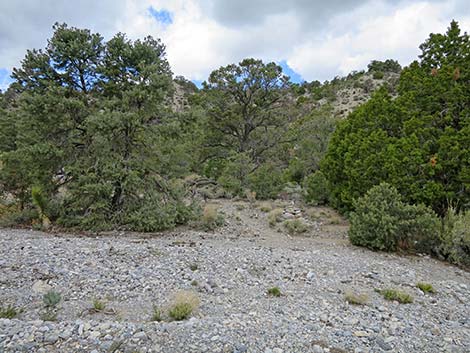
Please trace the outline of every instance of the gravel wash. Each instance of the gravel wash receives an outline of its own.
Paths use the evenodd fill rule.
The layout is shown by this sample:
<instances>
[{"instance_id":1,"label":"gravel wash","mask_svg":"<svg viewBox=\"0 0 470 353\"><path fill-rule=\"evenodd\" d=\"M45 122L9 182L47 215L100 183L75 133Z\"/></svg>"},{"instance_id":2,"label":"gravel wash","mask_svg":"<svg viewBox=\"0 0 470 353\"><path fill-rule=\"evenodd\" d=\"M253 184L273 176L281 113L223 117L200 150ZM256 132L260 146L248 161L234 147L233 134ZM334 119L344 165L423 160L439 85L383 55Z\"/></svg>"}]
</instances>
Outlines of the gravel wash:
<instances>
[{"instance_id":1,"label":"gravel wash","mask_svg":"<svg viewBox=\"0 0 470 353\"><path fill-rule=\"evenodd\" d=\"M0 308L12 305L23 310L15 319L0 319L0 352L227 352L231 353L254 352L270 353L293 352L470 352L470 273L427 257L403 257L391 254L376 253L341 242L315 237L291 237L273 230L270 237L253 234L243 229L243 216L240 221L213 233L207 233L184 229L158 235L123 234L92 236L64 234L49 234L27 230L0 229ZM182 289L196 292L202 303L190 319L178 322L169 320L165 312L174 294ZM43 294L52 289L60 293L63 300L58 304L56 321L44 321ZM410 305L386 300L373 289L396 288L411 294L415 300ZM351 305L344 298L346 292L368 295L367 305ZM419 281L431 283L438 292L426 295L415 286ZM162 309L163 322L151 322L154 305ZM92 311L94 298L106 303L106 310ZM281 297L268 296L267 289L279 286ZM261 234L269 234L267 225Z\"/></svg>"}]
</instances>

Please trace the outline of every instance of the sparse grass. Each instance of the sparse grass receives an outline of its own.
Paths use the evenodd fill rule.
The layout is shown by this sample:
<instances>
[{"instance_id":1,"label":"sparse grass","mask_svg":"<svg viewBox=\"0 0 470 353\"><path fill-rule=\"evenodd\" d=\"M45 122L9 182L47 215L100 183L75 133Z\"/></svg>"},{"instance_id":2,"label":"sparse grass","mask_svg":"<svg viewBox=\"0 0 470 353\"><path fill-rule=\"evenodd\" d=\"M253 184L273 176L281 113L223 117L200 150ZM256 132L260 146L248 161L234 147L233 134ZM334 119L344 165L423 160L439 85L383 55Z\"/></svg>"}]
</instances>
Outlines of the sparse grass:
<instances>
[{"instance_id":1,"label":"sparse grass","mask_svg":"<svg viewBox=\"0 0 470 353\"><path fill-rule=\"evenodd\" d=\"M44 311L40 316L41 320L45 321L49 321L52 322L57 321L57 313L52 309L51 309Z\"/></svg>"},{"instance_id":2,"label":"sparse grass","mask_svg":"<svg viewBox=\"0 0 470 353\"><path fill-rule=\"evenodd\" d=\"M223 215L218 212L217 207L218 206L211 204L209 204L204 207L200 223L203 230L210 231L215 230L215 229L224 225L224 219Z\"/></svg>"},{"instance_id":3,"label":"sparse grass","mask_svg":"<svg viewBox=\"0 0 470 353\"><path fill-rule=\"evenodd\" d=\"M329 220L329 223L333 225L337 225L341 224L341 218L339 216L333 215L332 215Z\"/></svg>"},{"instance_id":4,"label":"sparse grass","mask_svg":"<svg viewBox=\"0 0 470 353\"><path fill-rule=\"evenodd\" d=\"M263 212L266 213L270 212L273 208L272 204L269 202L265 201L258 204L258 208Z\"/></svg>"},{"instance_id":5,"label":"sparse grass","mask_svg":"<svg viewBox=\"0 0 470 353\"><path fill-rule=\"evenodd\" d=\"M198 286L198 284L199 284L197 280L192 280L191 283L192 286Z\"/></svg>"},{"instance_id":6,"label":"sparse grass","mask_svg":"<svg viewBox=\"0 0 470 353\"><path fill-rule=\"evenodd\" d=\"M185 320L190 317L193 312L199 307L200 301L196 293L189 291L179 291L175 296L169 309L168 313L171 318L177 321Z\"/></svg>"},{"instance_id":7,"label":"sparse grass","mask_svg":"<svg viewBox=\"0 0 470 353\"><path fill-rule=\"evenodd\" d=\"M245 209L247 207L243 204L241 203L237 203L236 202L235 207L238 211L241 211Z\"/></svg>"},{"instance_id":8,"label":"sparse grass","mask_svg":"<svg viewBox=\"0 0 470 353\"><path fill-rule=\"evenodd\" d=\"M308 231L309 227L305 222L300 219L292 219L290 220L285 220L283 224L289 234L293 235L298 234L304 233Z\"/></svg>"},{"instance_id":9,"label":"sparse grass","mask_svg":"<svg viewBox=\"0 0 470 353\"><path fill-rule=\"evenodd\" d=\"M366 305L369 299L367 295L368 294L360 293L362 294L357 294L350 291L348 291L345 293L345 297L344 297L347 302L354 305Z\"/></svg>"},{"instance_id":10,"label":"sparse grass","mask_svg":"<svg viewBox=\"0 0 470 353\"><path fill-rule=\"evenodd\" d=\"M46 307L51 308L55 307L59 304L61 300L61 296L60 293L53 291L55 290L51 290L44 294L43 297L43 302Z\"/></svg>"},{"instance_id":11,"label":"sparse grass","mask_svg":"<svg viewBox=\"0 0 470 353\"><path fill-rule=\"evenodd\" d=\"M16 308L10 305L6 306L8 307L0 307L0 318L11 319L12 319L18 316L23 310L21 309Z\"/></svg>"},{"instance_id":12,"label":"sparse grass","mask_svg":"<svg viewBox=\"0 0 470 353\"><path fill-rule=\"evenodd\" d=\"M282 218L281 217L283 213L283 210L280 208L276 208L274 209L268 213L268 222L271 227L274 227L277 223L281 222Z\"/></svg>"},{"instance_id":13,"label":"sparse grass","mask_svg":"<svg viewBox=\"0 0 470 353\"><path fill-rule=\"evenodd\" d=\"M256 192L248 190L245 190L245 195L246 199L251 203L249 204L254 204L255 201L256 203Z\"/></svg>"},{"instance_id":14,"label":"sparse grass","mask_svg":"<svg viewBox=\"0 0 470 353\"><path fill-rule=\"evenodd\" d=\"M436 291L432 285L432 284L427 283L423 282L418 282L416 285L419 289L425 293L436 293Z\"/></svg>"},{"instance_id":15,"label":"sparse grass","mask_svg":"<svg viewBox=\"0 0 470 353\"><path fill-rule=\"evenodd\" d=\"M156 306L153 307L152 317L152 321L156 321L158 322L162 321L162 314L160 308Z\"/></svg>"},{"instance_id":16,"label":"sparse grass","mask_svg":"<svg viewBox=\"0 0 470 353\"><path fill-rule=\"evenodd\" d=\"M101 312L105 310L106 306L105 302L104 302L100 300L95 298L93 301L93 310L97 312Z\"/></svg>"},{"instance_id":17,"label":"sparse grass","mask_svg":"<svg viewBox=\"0 0 470 353\"><path fill-rule=\"evenodd\" d=\"M380 293L386 300L395 301L404 304L412 303L414 299L411 295L402 291L394 289L386 289L382 290L376 289L376 292Z\"/></svg>"},{"instance_id":18,"label":"sparse grass","mask_svg":"<svg viewBox=\"0 0 470 353\"><path fill-rule=\"evenodd\" d=\"M279 288L280 287L272 287L267 290L268 295L275 297L279 297L281 296L281 292Z\"/></svg>"},{"instance_id":19,"label":"sparse grass","mask_svg":"<svg viewBox=\"0 0 470 353\"><path fill-rule=\"evenodd\" d=\"M198 265L195 263L194 263L190 265L190 270L193 271L193 272L198 270Z\"/></svg>"}]
</instances>

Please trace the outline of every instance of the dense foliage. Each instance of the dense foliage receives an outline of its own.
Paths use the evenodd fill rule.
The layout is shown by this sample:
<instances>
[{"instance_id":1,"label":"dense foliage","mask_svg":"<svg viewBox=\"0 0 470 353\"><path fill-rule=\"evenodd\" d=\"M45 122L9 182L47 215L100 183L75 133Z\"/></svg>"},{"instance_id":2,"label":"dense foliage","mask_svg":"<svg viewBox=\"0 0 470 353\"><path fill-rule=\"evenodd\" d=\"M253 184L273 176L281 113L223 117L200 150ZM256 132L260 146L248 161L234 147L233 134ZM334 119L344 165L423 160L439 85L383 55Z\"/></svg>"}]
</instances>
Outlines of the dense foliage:
<instances>
[{"instance_id":1,"label":"dense foliage","mask_svg":"<svg viewBox=\"0 0 470 353\"><path fill-rule=\"evenodd\" d=\"M407 202L427 204L442 216L451 204L459 209L469 208L470 200L470 40L467 34L461 34L456 22L452 22L446 34L432 34L421 47L420 60L414 62L402 72L397 96L394 100L385 88L376 93L368 102L357 109L346 119L338 124L322 166L331 187L334 206L346 211L353 210L353 201L364 194L373 186L385 181L396 187Z\"/></svg>"},{"instance_id":2,"label":"dense foliage","mask_svg":"<svg viewBox=\"0 0 470 353\"><path fill-rule=\"evenodd\" d=\"M437 215L431 210L423 205L410 205L402 202L401 197L397 190L388 184L382 183L373 187L362 197L355 202L355 209L350 216L351 225L349 235L351 242L355 245L365 246L376 250L395 251L399 249L410 251L427 252L433 252L438 244L439 236L439 221Z\"/></svg>"},{"instance_id":3,"label":"dense foliage","mask_svg":"<svg viewBox=\"0 0 470 353\"><path fill-rule=\"evenodd\" d=\"M174 117L165 104L172 91L172 76L165 54L165 47L161 42L150 37L132 42L122 34L118 34L106 43L100 35L83 30L57 24L45 50L28 51L21 67L14 70L13 77L16 81L12 87L17 96L11 109L11 116L2 119L2 124L7 124L10 130L2 130L0 140L9 141L2 146L0 180L4 190L17 197L23 208L30 200L30 194L41 195L57 207L38 206L40 214L49 210L48 217L66 225L89 229L107 229L115 227L147 231L163 229L186 221L191 213L188 205L184 204L177 188L171 186L161 162L161 144L169 138L161 132L166 132Z\"/></svg>"}]
</instances>

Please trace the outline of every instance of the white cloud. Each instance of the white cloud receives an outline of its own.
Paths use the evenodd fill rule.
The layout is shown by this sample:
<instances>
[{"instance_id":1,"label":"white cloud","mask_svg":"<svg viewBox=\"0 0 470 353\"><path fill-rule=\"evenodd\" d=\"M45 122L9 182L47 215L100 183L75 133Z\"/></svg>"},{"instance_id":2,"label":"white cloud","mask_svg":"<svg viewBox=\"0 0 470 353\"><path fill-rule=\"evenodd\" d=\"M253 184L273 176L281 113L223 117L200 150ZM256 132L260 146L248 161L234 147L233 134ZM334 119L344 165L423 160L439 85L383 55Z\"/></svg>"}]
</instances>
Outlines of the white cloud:
<instances>
[{"instance_id":1,"label":"white cloud","mask_svg":"<svg viewBox=\"0 0 470 353\"><path fill-rule=\"evenodd\" d=\"M65 0L19 0L0 4L0 67L10 68L18 65L27 48L42 48L51 34L50 29L54 21L66 21L71 25L89 28L103 34L106 38L119 31L134 39L150 35L161 38L167 46L168 57L174 73L198 80L205 80L209 73L220 66L239 61L245 57L256 57L268 61L286 60L288 65L308 80L318 79L323 80L364 68L373 59L395 58L405 65L415 58L419 52L418 45L426 39L430 32L443 32L453 17L459 21L463 29L468 31L470 27L470 9L465 0L423 1L361 0L334 0L326 1L295 0L288 2L284 0L245 0L235 1L229 0L85 0L72 2ZM157 10L165 9L172 13L173 23L169 25L160 24L147 12L150 5Z\"/></svg>"},{"instance_id":2,"label":"white cloud","mask_svg":"<svg viewBox=\"0 0 470 353\"><path fill-rule=\"evenodd\" d=\"M346 21L363 18L351 31L330 36L321 41L307 41L297 46L288 60L289 65L309 80L330 78L336 74L344 75L354 70L364 69L371 60L376 59L383 60L389 58L397 59L401 63L405 65L416 58L419 53L419 45L428 37L430 32L444 32L452 19L452 6L447 3L437 3L422 2L407 4L397 8L387 6L383 8L383 12L374 16L368 16L368 10L365 6L349 16ZM461 24L464 29L468 29L468 15Z\"/></svg>"}]
</instances>

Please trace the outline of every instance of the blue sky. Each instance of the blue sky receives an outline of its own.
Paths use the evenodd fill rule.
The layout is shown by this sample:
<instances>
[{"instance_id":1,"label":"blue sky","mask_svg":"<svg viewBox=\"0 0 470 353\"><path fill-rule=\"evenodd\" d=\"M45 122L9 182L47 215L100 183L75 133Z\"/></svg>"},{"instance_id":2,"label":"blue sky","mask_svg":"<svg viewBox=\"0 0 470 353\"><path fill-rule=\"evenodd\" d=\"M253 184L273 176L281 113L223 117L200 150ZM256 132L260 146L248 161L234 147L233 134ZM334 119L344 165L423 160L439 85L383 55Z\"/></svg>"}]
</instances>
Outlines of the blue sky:
<instances>
[{"instance_id":1,"label":"blue sky","mask_svg":"<svg viewBox=\"0 0 470 353\"><path fill-rule=\"evenodd\" d=\"M182 75L195 82L206 80L211 71L225 65L238 62L249 57L280 63L293 81L329 80L338 75L346 75L351 71L365 69L371 60L397 59L402 65L407 65L419 55L419 46L431 33L444 32L452 19L457 20L464 31L470 31L470 7L467 0L289 0L269 0L269 7L266 0L80 0L73 1L57 0L2 0L0 4L0 88L4 88L8 81L8 73L19 64L28 49L45 47L52 33L52 25L56 22L65 22L72 26L90 29L101 34L108 39L118 32L126 33L130 39L144 38L149 35L162 39L166 46L168 59L175 75Z\"/></svg>"},{"instance_id":2,"label":"blue sky","mask_svg":"<svg viewBox=\"0 0 470 353\"><path fill-rule=\"evenodd\" d=\"M0 68L0 90L4 91L12 81L10 77L10 72L8 69L4 68Z\"/></svg>"},{"instance_id":3,"label":"blue sky","mask_svg":"<svg viewBox=\"0 0 470 353\"><path fill-rule=\"evenodd\" d=\"M290 67L289 66L285 60L282 61L278 63L282 68L284 73L289 76L291 81L295 83L301 83L304 81L305 81L301 76L301 75L296 72Z\"/></svg>"},{"instance_id":4,"label":"blue sky","mask_svg":"<svg viewBox=\"0 0 470 353\"><path fill-rule=\"evenodd\" d=\"M168 10L164 9L157 10L152 6L151 5L148 9L149 14L158 22L165 26L167 26L173 23L173 15Z\"/></svg>"}]
</instances>

